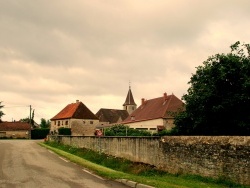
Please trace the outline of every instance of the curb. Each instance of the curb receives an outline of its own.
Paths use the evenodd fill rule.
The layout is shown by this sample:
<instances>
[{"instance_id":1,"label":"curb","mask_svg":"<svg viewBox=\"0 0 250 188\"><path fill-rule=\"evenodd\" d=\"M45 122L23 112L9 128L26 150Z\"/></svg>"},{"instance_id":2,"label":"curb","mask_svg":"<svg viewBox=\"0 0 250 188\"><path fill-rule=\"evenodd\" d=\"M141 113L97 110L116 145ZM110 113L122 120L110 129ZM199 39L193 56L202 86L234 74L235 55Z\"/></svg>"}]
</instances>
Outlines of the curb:
<instances>
[{"instance_id":1,"label":"curb","mask_svg":"<svg viewBox=\"0 0 250 188\"><path fill-rule=\"evenodd\" d=\"M115 181L117 181L126 185L130 187L137 188L155 188L155 187L143 184L142 184L132 181L125 179L118 179Z\"/></svg>"}]
</instances>

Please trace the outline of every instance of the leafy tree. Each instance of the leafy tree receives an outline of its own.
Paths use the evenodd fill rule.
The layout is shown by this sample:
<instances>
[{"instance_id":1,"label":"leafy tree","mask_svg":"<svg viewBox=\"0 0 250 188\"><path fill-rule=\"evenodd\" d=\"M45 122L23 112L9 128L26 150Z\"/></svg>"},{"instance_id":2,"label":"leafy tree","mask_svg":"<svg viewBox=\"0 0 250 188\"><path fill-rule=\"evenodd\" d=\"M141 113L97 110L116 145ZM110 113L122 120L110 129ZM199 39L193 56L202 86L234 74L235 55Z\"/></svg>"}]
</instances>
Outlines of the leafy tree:
<instances>
[{"instance_id":1,"label":"leafy tree","mask_svg":"<svg viewBox=\"0 0 250 188\"><path fill-rule=\"evenodd\" d=\"M1 118L4 114L5 115L1 110L1 108L5 107L2 105L1 104L3 102L0 102L0 122L1 122Z\"/></svg>"},{"instance_id":2,"label":"leafy tree","mask_svg":"<svg viewBox=\"0 0 250 188\"><path fill-rule=\"evenodd\" d=\"M43 118L41 118L41 119L40 127L43 128L50 128L50 123L51 125L50 121Z\"/></svg>"},{"instance_id":3,"label":"leafy tree","mask_svg":"<svg viewBox=\"0 0 250 188\"><path fill-rule=\"evenodd\" d=\"M31 120L30 117L27 117L19 120L19 121L28 123L32 125L33 128L34 126L34 122L35 124L34 117L34 111L33 109L31 116Z\"/></svg>"},{"instance_id":4,"label":"leafy tree","mask_svg":"<svg viewBox=\"0 0 250 188\"><path fill-rule=\"evenodd\" d=\"M29 123L30 123L30 118L28 117L24 118L23 118L18 121Z\"/></svg>"},{"instance_id":5,"label":"leafy tree","mask_svg":"<svg viewBox=\"0 0 250 188\"><path fill-rule=\"evenodd\" d=\"M237 42L231 46L231 52L227 54L217 54L209 58L204 62L204 66L197 67L196 73L191 78L189 84L191 84L187 94L185 94L182 98L186 103L186 111L179 113L175 118L175 130L178 134L197 135L250 135L250 57L250 48L249 44L240 45L240 42Z\"/></svg>"}]
</instances>

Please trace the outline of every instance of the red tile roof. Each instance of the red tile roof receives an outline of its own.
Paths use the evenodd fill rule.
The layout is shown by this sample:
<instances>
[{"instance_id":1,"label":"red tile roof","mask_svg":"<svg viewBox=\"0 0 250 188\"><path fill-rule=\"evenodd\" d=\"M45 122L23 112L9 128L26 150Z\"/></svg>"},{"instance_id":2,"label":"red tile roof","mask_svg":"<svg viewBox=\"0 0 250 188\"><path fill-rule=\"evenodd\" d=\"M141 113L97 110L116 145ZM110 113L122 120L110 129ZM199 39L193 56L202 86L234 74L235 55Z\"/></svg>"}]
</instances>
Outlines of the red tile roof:
<instances>
[{"instance_id":1,"label":"red tile roof","mask_svg":"<svg viewBox=\"0 0 250 188\"><path fill-rule=\"evenodd\" d=\"M52 118L51 119L51 120L68 119L74 118L75 119L99 119L81 102L77 102L75 103L69 104L56 115Z\"/></svg>"},{"instance_id":2,"label":"red tile roof","mask_svg":"<svg viewBox=\"0 0 250 188\"><path fill-rule=\"evenodd\" d=\"M148 100L145 100L140 106L121 123L127 123L143 121L161 118L172 118L171 114L168 113L170 112L174 112L183 107L184 103L174 95L168 95L168 97L165 93L164 96Z\"/></svg>"},{"instance_id":3,"label":"red tile roof","mask_svg":"<svg viewBox=\"0 0 250 188\"><path fill-rule=\"evenodd\" d=\"M0 123L0 131L13 131L28 130L26 131L31 130L31 125L25 122L4 122Z\"/></svg>"}]
</instances>

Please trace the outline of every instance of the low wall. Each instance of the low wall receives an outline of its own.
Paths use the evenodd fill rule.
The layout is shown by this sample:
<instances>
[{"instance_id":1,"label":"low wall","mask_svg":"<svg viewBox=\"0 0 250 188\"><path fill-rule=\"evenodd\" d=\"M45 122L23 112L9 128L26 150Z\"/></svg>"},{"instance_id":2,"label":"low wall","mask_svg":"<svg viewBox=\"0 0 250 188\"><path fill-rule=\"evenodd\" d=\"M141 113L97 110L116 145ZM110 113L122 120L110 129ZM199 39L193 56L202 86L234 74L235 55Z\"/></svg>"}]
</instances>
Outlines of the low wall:
<instances>
[{"instance_id":1,"label":"low wall","mask_svg":"<svg viewBox=\"0 0 250 188\"><path fill-rule=\"evenodd\" d=\"M218 136L214 137L210 136L169 136L158 138L160 137L100 137L66 136L50 136L49 140L54 141L73 146L82 148L86 148L111 155L128 159L132 161L145 163L153 165L159 169L172 173L196 174L198 175L216 178L222 177L241 184L250 185L250 136L235 137L225 136Z\"/></svg>"}]
</instances>

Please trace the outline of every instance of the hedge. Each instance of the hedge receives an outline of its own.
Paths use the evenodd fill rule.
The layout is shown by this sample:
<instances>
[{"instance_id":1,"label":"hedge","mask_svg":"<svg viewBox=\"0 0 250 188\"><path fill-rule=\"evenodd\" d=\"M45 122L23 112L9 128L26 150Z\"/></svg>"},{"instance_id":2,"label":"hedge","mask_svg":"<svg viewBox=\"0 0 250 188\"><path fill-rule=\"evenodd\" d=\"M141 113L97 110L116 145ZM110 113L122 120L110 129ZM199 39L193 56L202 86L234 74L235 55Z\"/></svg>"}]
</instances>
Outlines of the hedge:
<instances>
[{"instance_id":1,"label":"hedge","mask_svg":"<svg viewBox=\"0 0 250 188\"><path fill-rule=\"evenodd\" d=\"M61 135L71 135L71 129L70 128L66 128L62 127L58 129L58 134Z\"/></svg>"},{"instance_id":2,"label":"hedge","mask_svg":"<svg viewBox=\"0 0 250 188\"><path fill-rule=\"evenodd\" d=\"M46 128L42 129L35 129L31 130L31 139L42 139L47 138L45 137L49 134L50 130L49 128Z\"/></svg>"}]
</instances>

